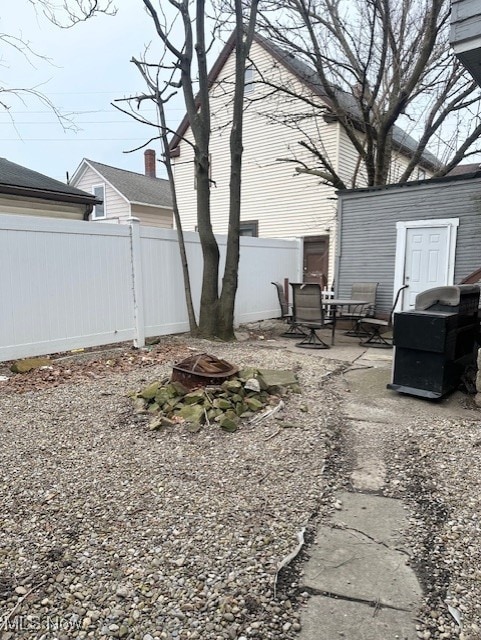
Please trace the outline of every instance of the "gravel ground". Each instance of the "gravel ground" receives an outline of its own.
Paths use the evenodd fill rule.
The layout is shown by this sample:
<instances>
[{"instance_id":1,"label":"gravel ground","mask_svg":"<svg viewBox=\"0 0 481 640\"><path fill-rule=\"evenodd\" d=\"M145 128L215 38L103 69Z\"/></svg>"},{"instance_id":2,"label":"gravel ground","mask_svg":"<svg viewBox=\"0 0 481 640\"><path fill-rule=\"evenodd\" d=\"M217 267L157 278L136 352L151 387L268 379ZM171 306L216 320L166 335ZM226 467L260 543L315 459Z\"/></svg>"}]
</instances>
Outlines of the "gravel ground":
<instances>
[{"instance_id":1,"label":"gravel ground","mask_svg":"<svg viewBox=\"0 0 481 640\"><path fill-rule=\"evenodd\" d=\"M399 429L395 435L396 448L392 450L388 464L390 471L390 490L386 491L405 499L412 509L409 538L414 564L426 592L424 604L419 614L418 637L426 639L442 639L481 640L481 478L481 414L479 419L463 419L452 417L434 417L417 420L406 429Z\"/></svg>"},{"instance_id":2,"label":"gravel ground","mask_svg":"<svg viewBox=\"0 0 481 640\"><path fill-rule=\"evenodd\" d=\"M107 356L59 360L52 370L37 371L0 383L0 432L2 440L0 478L2 517L0 528L0 640L89 638L238 640L293 639L300 628L300 611L308 596L299 592L296 576L306 552L275 580L279 562L297 546L296 533L306 524L308 542L318 523L329 517L334 489L347 484L354 456L343 437L345 421L342 404L347 389L338 373L343 364L308 353L294 354L252 332L251 341L226 345L201 341L165 340L148 352L114 351ZM435 410L427 402L425 412L399 415L399 424L377 424L371 438L377 439L388 474L384 494L404 499L412 512L407 542L426 593L418 618L419 639L481 640L481 422L473 412L468 419ZM194 350L212 353L237 365L296 370L303 394L289 396L283 413L254 426L245 424L232 435L212 426L192 435L181 427L151 433L144 417L133 414L128 392L170 374L172 364Z\"/></svg>"},{"instance_id":3,"label":"gravel ground","mask_svg":"<svg viewBox=\"0 0 481 640\"><path fill-rule=\"evenodd\" d=\"M176 350L170 344L167 363L152 357L132 359L128 367L94 365L94 380L88 376L89 362L64 365L63 375L55 372L25 374L19 383L0 383L1 449L0 483L2 506L0 541L0 639L131 638L145 640L163 638L228 640L293 638L300 627L296 582L274 595L274 581L279 562L296 547L299 528L317 520L328 507L324 462L329 446L329 434L337 419L337 401L325 382L339 364L270 347L268 341L225 345L190 341L187 346L222 357L237 365L296 370L303 393L289 395L283 415L270 418L254 427L247 424L231 435L211 425L193 435L181 426L151 433L144 416L135 416L127 393L170 373ZM184 358L186 345L178 341L178 351ZM162 343L155 352L162 355Z\"/></svg>"}]
</instances>

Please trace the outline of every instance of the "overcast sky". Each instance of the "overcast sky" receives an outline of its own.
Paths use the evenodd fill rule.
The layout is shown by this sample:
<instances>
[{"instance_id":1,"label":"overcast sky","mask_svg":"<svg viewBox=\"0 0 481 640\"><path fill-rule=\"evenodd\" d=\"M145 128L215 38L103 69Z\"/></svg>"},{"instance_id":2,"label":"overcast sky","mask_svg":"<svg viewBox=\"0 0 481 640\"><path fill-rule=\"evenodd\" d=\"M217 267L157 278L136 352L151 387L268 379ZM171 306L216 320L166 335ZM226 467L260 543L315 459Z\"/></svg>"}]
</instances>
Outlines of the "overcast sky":
<instances>
[{"instance_id":1,"label":"overcast sky","mask_svg":"<svg viewBox=\"0 0 481 640\"><path fill-rule=\"evenodd\" d=\"M0 85L5 88L36 88L47 96L61 112L70 113L79 131L64 131L51 111L36 98L26 95L23 102L3 92L0 96L10 107L10 111L0 110L1 156L62 181L68 172L71 176L84 157L117 167L140 172L144 170L143 150L128 154L123 152L141 145L152 136L153 130L136 122L113 108L110 104L113 100L134 94L143 88L142 79L130 60L132 56L140 56L151 41L156 42L153 24L143 10L140 0L118 1L119 10L115 17L100 16L67 30L53 26L42 16L37 16L27 0L17 0L3 3L0 21L0 31L29 42L34 51L51 59L51 64L30 55L30 63L13 49L3 46L0 67ZM168 109L170 126L176 126L184 114L183 103L179 97ZM160 153L159 145L152 145ZM152 109L151 114L155 121L155 113ZM159 176L164 170L159 166Z\"/></svg>"}]
</instances>

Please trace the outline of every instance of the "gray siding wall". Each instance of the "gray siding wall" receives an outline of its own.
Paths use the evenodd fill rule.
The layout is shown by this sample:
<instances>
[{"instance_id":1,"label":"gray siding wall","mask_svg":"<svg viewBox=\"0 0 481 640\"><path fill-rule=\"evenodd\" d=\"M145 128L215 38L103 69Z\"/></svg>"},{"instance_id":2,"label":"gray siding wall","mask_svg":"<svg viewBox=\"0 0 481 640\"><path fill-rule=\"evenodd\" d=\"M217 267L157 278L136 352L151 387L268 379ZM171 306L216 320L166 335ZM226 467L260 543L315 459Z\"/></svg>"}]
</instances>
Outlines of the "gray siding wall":
<instances>
[{"instance_id":1,"label":"gray siding wall","mask_svg":"<svg viewBox=\"0 0 481 640\"><path fill-rule=\"evenodd\" d=\"M469 42L473 42L473 47L480 44L475 41L481 37L481 8L478 0L452 0L451 23L451 28L450 39L453 46L461 46L465 50L470 48ZM462 44L467 42L469 44Z\"/></svg>"},{"instance_id":2,"label":"gray siding wall","mask_svg":"<svg viewBox=\"0 0 481 640\"><path fill-rule=\"evenodd\" d=\"M392 308L396 245L396 222L401 221L459 218L457 238L454 282L458 283L473 271L481 266L481 177L462 180L449 180L392 187L373 191L341 192L339 196L338 223L339 227L335 292L341 297L349 297L353 282L379 282L376 309L378 313L387 313Z\"/></svg>"}]
</instances>

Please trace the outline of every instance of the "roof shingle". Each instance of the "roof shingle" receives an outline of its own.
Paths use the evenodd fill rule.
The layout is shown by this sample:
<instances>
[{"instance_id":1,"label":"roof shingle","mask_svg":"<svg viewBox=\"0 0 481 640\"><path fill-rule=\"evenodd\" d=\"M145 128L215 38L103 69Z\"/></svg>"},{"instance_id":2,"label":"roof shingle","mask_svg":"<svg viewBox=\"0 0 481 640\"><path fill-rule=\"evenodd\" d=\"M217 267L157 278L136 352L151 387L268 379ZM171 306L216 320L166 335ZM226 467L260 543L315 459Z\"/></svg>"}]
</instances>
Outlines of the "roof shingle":
<instances>
[{"instance_id":1,"label":"roof shingle","mask_svg":"<svg viewBox=\"0 0 481 640\"><path fill-rule=\"evenodd\" d=\"M169 181L165 179L152 177L85 159L88 164L100 174L130 202L133 203L150 205L168 208L172 208L172 198L170 188Z\"/></svg>"},{"instance_id":2,"label":"roof shingle","mask_svg":"<svg viewBox=\"0 0 481 640\"><path fill-rule=\"evenodd\" d=\"M95 197L91 194L63 183L38 172L32 170L12 162L4 158L0 158L0 193L11 193L15 190L17 193L25 189L25 194L32 197L47 198L52 200L54 196L61 201L68 201L73 200L93 203L96 201Z\"/></svg>"}]
</instances>

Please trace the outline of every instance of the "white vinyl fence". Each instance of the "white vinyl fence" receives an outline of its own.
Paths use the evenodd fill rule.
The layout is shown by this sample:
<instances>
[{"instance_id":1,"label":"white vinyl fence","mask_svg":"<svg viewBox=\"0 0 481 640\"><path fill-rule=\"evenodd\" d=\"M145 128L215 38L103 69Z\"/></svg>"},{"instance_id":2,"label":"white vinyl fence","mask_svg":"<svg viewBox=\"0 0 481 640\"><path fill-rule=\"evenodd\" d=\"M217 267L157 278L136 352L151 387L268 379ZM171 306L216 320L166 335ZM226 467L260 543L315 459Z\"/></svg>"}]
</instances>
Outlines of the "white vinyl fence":
<instances>
[{"instance_id":1,"label":"white vinyl fence","mask_svg":"<svg viewBox=\"0 0 481 640\"><path fill-rule=\"evenodd\" d=\"M189 331L179 250L175 231L141 226L134 219L127 226L15 215L0 215L0 361L130 340L141 347L146 337ZM246 237L241 239L241 254L239 270L239 287L236 302L236 324L276 317L281 315L276 292L270 281L300 281L302 270L302 254L300 241L278 240ZM198 234L185 233L194 303L198 311L202 271L202 257ZM223 259L225 251L225 236L218 236L218 241Z\"/></svg>"}]
</instances>

